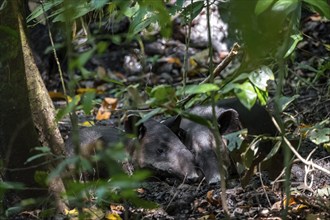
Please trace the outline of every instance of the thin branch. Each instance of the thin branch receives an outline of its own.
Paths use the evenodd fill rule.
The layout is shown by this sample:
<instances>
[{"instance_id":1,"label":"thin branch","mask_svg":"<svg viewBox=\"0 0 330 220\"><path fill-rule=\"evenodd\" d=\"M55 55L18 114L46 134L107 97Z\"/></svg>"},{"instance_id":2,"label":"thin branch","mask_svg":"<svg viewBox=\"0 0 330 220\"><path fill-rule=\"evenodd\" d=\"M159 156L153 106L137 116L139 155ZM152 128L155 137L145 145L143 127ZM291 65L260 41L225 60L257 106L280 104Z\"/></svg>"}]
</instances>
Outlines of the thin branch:
<instances>
[{"instance_id":1,"label":"thin branch","mask_svg":"<svg viewBox=\"0 0 330 220\"><path fill-rule=\"evenodd\" d=\"M330 175L330 171L322 167L317 164L316 164L311 161L304 159L296 150L291 144L287 138L285 137L284 136L284 140L287 145L290 149L300 161L304 163L305 165L310 166L319 170L327 174L328 175Z\"/></svg>"},{"instance_id":2,"label":"thin branch","mask_svg":"<svg viewBox=\"0 0 330 220\"><path fill-rule=\"evenodd\" d=\"M296 150L291 144L289 140L284 136L283 135L283 139L289 148L299 160L305 164L305 165L310 166L319 170L329 175L330 175L330 171L318 165L307 159L304 159ZM275 126L279 131L280 129L280 128L275 119L272 117L273 122Z\"/></svg>"},{"instance_id":3,"label":"thin branch","mask_svg":"<svg viewBox=\"0 0 330 220\"><path fill-rule=\"evenodd\" d=\"M213 75L214 77L219 76L221 72L225 69L234 58L238 54L240 47L238 43L234 43L234 44L230 52L229 53L215 69L214 68ZM197 94L191 94L179 102L179 105L183 106L193 98ZM210 74L206 79L199 83L199 85L204 84L210 82L211 76Z\"/></svg>"}]
</instances>

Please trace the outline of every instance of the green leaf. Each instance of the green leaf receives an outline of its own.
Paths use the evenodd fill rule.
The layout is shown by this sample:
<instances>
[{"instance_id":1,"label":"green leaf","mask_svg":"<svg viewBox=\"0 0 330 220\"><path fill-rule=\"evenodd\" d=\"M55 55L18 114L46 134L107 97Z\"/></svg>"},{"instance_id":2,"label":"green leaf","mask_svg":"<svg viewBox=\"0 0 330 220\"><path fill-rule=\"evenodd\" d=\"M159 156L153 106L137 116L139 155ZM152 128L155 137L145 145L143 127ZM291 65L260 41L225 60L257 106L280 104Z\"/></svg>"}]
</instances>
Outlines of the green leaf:
<instances>
[{"instance_id":1,"label":"green leaf","mask_svg":"<svg viewBox=\"0 0 330 220\"><path fill-rule=\"evenodd\" d=\"M77 4L70 2L69 6L67 9L68 12L66 13L70 13L70 16L65 16L65 14L64 7L59 9L57 12L53 13L54 19L51 21L55 22L59 22L57 21L64 22L68 19L74 20L81 17L94 10L96 8L91 7L91 5L86 3L84 5L83 3Z\"/></svg>"},{"instance_id":2,"label":"green leaf","mask_svg":"<svg viewBox=\"0 0 330 220\"><path fill-rule=\"evenodd\" d=\"M301 35L302 34L294 34L296 35L291 35L291 37L293 40L293 42L288 50L285 55L284 58L288 57L294 50L299 42L304 39L303 38Z\"/></svg>"},{"instance_id":3,"label":"green leaf","mask_svg":"<svg viewBox=\"0 0 330 220\"><path fill-rule=\"evenodd\" d=\"M186 118L197 123L208 127L212 127L212 125L211 121L206 119L206 118L198 116L199 115L192 114L187 112L183 112L181 113L182 117Z\"/></svg>"},{"instance_id":4,"label":"green leaf","mask_svg":"<svg viewBox=\"0 0 330 220\"><path fill-rule=\"evenodd\" d=\"M274 75L271 69L266 66L261 66L261 67L251 72L249 78L253 84L263 91L266 91L267 87L267 84L268 80L274 80Z\"/></svg>"},{"instance_id":5,"label":"green leaf","mask_svg":"<svg viewBox=\"0 0 330 220\"><path fill-rule=\"evenodd\" d=\"M45 146L40 146L42 147L36 147L34 148L35 150L40 151L44 153L50 153L51 151L49 147Z\"/></svg>"},{"instance_id":6,"label":"green leaf","mask_svg":"<svg viewBox=\"0 0 330 220\"><path fill-rule=\"evenodd\" d=\"M79 55L77 59L73 60L72 64L70 66L71 69L78 68L79 68L83 67L86 63L92 56L95 50L96 49L92 49L90 50L80 54Z\"/></svg>"},{"instance_id":7,"label":"green leaf","mask_svg":"<svg viewBox=\"0 0 330 220\"><path fill-rule=\"evenodd\" d=\"M23 189L25 188L23 183L13 182L2 182L1 180L0 185L0 191L6 189L14 189L18 190L19 189Z\"/></svg>"},{"instance_id":8,"label":"green leaf","mask_svg":"<svg viewBox=\"0 0 330 220\"><path fill-rule=\"evenodd\" d=\"M235 149L239 150L244 140L242 137L242 135L246 135L247 133L247 129L242 129L242 130L235 132L230 133L225 135L223 135L223 139L224 138L228 141L227 143L227 147L230 152L234 151Z\"/></svg>"},{"instance_id":9,"label":"green leaf","mask_svg":"<svg viewBox=\"0 0 330 220\"><path fill-rule=\"evenodd\" d=\"M274 0L258 0L255 8L255 14L258 15L267 10L271 5L272 3L273 5Z\"/></svg>"},{"instance_id":10,"label":"green leaf","mask_svg":"<svg viewBox=\"0 0 330 220\"><path fill-rule=\"evenodd\" d=\"M191 22L202 10L204 5L204 1L197 1L195 2L194 2L185 7L181 13L182 18L183 17L186 24Z\"/></svg>"},{"instance_id":11,"label":"green leaf","mask_svg":"<svg viewBox=\"0 0 330 220\"><path fill-rule=\"evenodd\" d=\"M151 91L151 92L150 96L158 101L166 101L172 99L174 96L175 98L175 91L173 87L168 85L161 85L154 87Z\"/></svg>"},{"instance_id":12,"label":"green leaf","mask_svg":"<svg viewBox=\"0 0 330 220\"><path fill-rule=\"evenodd\" d=\"M213 91L218 91L219 89L218 85L207 83L204 84L198 85L190 85L186 86L185 90L185 94L201 94Z\"/></svg>"},{"instance_id":13,"label":"green leaf","mask_svg":"<svg viewBox=\"0 0 330 220\"><path fill-rule=\"evenodd\" d=\"M46 181L47 179L48 173L45 171L39 171L37 170L34 174L34 178L35 182L39 184L39 185L43 187L47 187Z\"/></svg>"},{"instance_id":14,"label":"green leaf","mask_svg":"<svg viewBox=\"0 0 330 220\"><path fill-rule=\"evenodd\" d=\"M95 97L95 92L86 92L83 97L82 102L83 110L86 115L90 115L93 108L93 101Z\"/></svg>"},{"instance_id":15,"label":"green leaf","mask_svg":"<svg viewBox=\"0 0 330 220\"><path fill-rule=\"evenodd\" d=\"M137 1L134 6L130 7L125 7L123 10L123 14L129 18L130 18L136 14L140 8L140 6Z\"/></svg>"},{"instance_id":16,"label":"green leaf","mask_svg":"<svg viewBox=\"0 0 330 220\"><path fill-rule=\"evenodd\" d=\"M149 12L145 11L145 13L143 17L140 15L137 17L134 16L132 23L130 27L130 32L129 30L130 35L134 36L135 35L139 33L143 30L147 28L150 24L155 22L157 21L155 16Z\"/></svg>"},{"instance_id":17,"label":"green leaf","mask_svg":"<svg viewBox=\"0 0 330 220\"><path fill-rule=\"evenodd\" d=\"M303 0L303 1L311 6L318 12L324 16L328 19L330 19L330 11L329 2L328 4L327 0Z\"/></svg>"},{"instance_id":18,"label":"green leaf","mask_svg":"<svg viewBox=\"0 0 330 220\"><path fill-rule=\"evenodd\" d=\"M157 108L148 113L144 115L142 119L139 120L136 124L138 125L143 123L154 116L164 112L165 111L161 108Z\"/></svg>"},{"instance_id":19,"label":"green leaf","mask_svg":"<svg viewBox=\"0 0 330 220\"><path fill-rule=\"evenodd\" d=\"M105 5L109 3L109 0L91 0L90 3L91 7L96 9L100 9L105 6Z\"/></svg>"},{"instance_id":20,"label":"green leaf","mask_svg":"<svg viewBox=\"0 0 330 220\"><path fill-rule=\"evenodd\" d=\"M279 0L275 2L275 3L272 7L272 11L279 12L283 13L283 12L287 15L296 9L298 5L298 0Z\"/></svg>"},{"instance_id":21,"label":"green leaf","mask_svg":"<svg viewBox=\"0 0 330 220\"><path fill-rule=\"evenodd\" d=\"M238 85L238 86L234 91L236 95L239 99L240 101L246 108L251 109L255 103L257 98L257 95L251 83L247 81L242 84Z\"/></svg>"},{"instance_id":22,"label":"green leaf","mask_svg":"<svg viewBox=\"0 0 330 220\"><path fill-rule=\"evenodd\" d=\"M282 112L287 108L289 104L293 102L295 99L299 97L299 95L295 95L291 97L288 97L284 96L280 97L279 102L280 112Z\"/></svg>"},{"instance_id":23,"label":"green leaf","mask_svg":"<svg viewBox=\"0 0 330 220\"><path fill-rule=\"evenodd\" d=\"M44 157L49 155L49 153L39 153L41 154L37 154L28 158L24 164L26 164L30 162L39 158Z\"/></svg>"},{"instance_id":24,"label":"green leaf","mask_svg":"<svg viewBox=\"0 0 330 220\"><path fill-rule=\"evenodd\" d=\"M109 43L105 41L101 41L97 43L97 53L101 54L105 53L109 45Z\"/></svg>"},{"instance_id":25,"label":"green leaf","mask_svg":"<svg viewBox=\"0 0 330 220\"><path fill-rule=\"evenodd\" d=\"M268 97L268 93L267 91L263 91L261 90L257 87L255 87L255 92L256 90L257 95L260 105L264 106L265 105L267 104Z\"/></svg>"},{"instance_id":26,"label":"green leaf","mask_svg":"<svg viewBox=\"0 0 330 220\"><path fill-rule=\"evenodd\" d=\"M56 115L56 121L57 121L61 120L64 116L73 111L73 110L78 104L80 100L80 96L75 96L71 102L69 102L69 104L64 108L59 110L57 114Z\"/></svg>"},{"instance_id":27,"label":"green leaf","mask_svg":"<svg viewBox=\"0 0 330 220\"><path fill-rule=\"evenodd\" d=\"M237 82L241 82L246 80L247 79L248 79L250 74L248 73L242 73L239 75L227 84L222 88L221 88L220 92L223 94L229 93L232 90L240 86L239 85Z\"/></svg>"},{"instance_id":28,"label":"green leaf","mask_svg":"<svg viewBox=\"0 0 330 220\"><path fill-rule=\"evenodd\" d=\"M235 88L239 86L239 84L230 82L231 83L229 83L223 87L220 91L222 94L226 94L230 92L235 89Z\"/></svg>"},{"instance_id":29,"label":"green leaf","mask_svg":"<svg viewBox=\"0 0 330 220\"><path fill-rule=\"evenodd\" d=\"M311 130L308 134L309 139L314 143L318 145L321 144L325 143L329 143L330 141L330 128L324 128L320 129L315 129Z\"/></svg>"},{"instance_id":30,"label":"green leaf","mask_svg":"<svg viewBox=\"0 0 330 220\"><path fill-rule=\"evenodd\" d=\"M41 5L36 8L35 9L28 17L27 15L27 21L28 23L35 19L44 14L42 6ZM43 5L45 13L51 9L63 3L63 0L55 0L51 1L48 1L43 3Z\"/></svg>"},{"instance_id":31,"label":"green leaf","mask_svg":"<svg viewBox=\"0 0 330 220\"><path fill-rule=\"evenodd\" d=\"M273 157L278 151L280 148L282 142L280 140L278 141L277 141L275 145L274 145L272 149L268 154L263 160L264 161L266 161Z\"/></svg>"}]
</instances>

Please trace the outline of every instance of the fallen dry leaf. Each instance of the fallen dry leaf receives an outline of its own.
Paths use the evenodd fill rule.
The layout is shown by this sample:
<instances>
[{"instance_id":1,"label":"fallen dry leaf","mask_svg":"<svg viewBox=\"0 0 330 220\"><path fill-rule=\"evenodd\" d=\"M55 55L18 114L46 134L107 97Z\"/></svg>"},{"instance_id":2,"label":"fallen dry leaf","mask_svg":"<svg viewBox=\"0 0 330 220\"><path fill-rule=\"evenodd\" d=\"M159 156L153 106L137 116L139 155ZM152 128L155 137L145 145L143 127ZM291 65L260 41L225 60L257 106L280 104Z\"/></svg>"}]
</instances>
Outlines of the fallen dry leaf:
<instances>
[{"instance_id":1,"label":"fallen dry leaf","mask_svg":"<svg viewBox=\"0 0 330 220\"><path fill-rule=\"evenodd\" d=\"M108 120L111 116L111 111L116 109L118 101L118 100L114 98L111 98L107 97L109 98L104 98L104 100L102 102L101 107L100 107L96 116L96 120Z\"/></svg>"},{"instance_id":2,"label":"fallen dry leaf","mask_svg":"<svg viewBox=\"0 0 330 220\"><path fill-rule=\"evenodd\" d=\"M221 206L221 200L219 196L218 195L214 195L214 190L211 190L207 192L207 200L211 205L216 206Z\"/></svg>"}]
</instances>

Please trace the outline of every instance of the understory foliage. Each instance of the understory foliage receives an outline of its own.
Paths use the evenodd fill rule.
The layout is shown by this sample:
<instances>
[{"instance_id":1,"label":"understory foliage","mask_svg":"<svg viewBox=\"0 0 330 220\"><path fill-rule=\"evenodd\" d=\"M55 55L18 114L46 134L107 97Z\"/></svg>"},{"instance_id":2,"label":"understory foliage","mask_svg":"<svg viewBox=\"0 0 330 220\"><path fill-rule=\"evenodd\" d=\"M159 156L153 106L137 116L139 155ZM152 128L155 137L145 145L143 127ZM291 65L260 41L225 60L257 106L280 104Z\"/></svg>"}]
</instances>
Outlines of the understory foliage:
<instances>
[{"instance_id":1,"label":"understory foliage","mask_svg":"<svg viewBox=\"0 0 330 220\"><path fill-rule=\"evenodd\" d=\"M126 86L125 82L105 77L101 79L116 85L115 92L110 92L121 102L126 104L121 108L131 110L148 109L148 113L139 112L143 117L140 123L154 116L163 114L170 115L180 114L198 122L211 126L207 121L186 114L184 110L192 106L212 99L216 101L231 96L236 96L246 108L251 109L255 103L266 104L269 100L268 85L271 84L276 90L273 100L275 104L275 119L280 126L281 137L287 136L285 125L279 116L295 98L282 96L283 84L288 73L288 64L295 59L295 50L297 45L302 39L299 25L303 6L319 13L330 20L330 10L326 0L251 0L247 1L232 0L224 2L219 2L219 6L228 22L231 41L236 42L241 46L239 54L236 59L239 64L224 78L215 78L207 82L197 84L185 83L175 86L166 84L151 86L139 84ZM48 0L38 7L28 16L27 21L30 26L34 26L39 22L50 28L56 26L64 33L62 42L50 46L48 53L61 49L66 51L68 64L63 72L69 76L69 83L63 86L63 91L70 91L64 97L69 97L67 106L59 110L56 120L60 121L64 117L82 108L85 114L90 114L95 104L96 91L87 91L81 96L76 96L74 92L75 88L83 78L93 76L94 72L87 70L86 64L94 55L101 54L106 50L110 42L117 45L126 44L137 41L143 52L143 43L146 38L153 39L148 33L155 33L165 38L171 37L173 28L172 24L174 17L179 16L185 24L189 25L202 10L208 7L208 1L190 1L178 0L171 4L171 1L155 0L132 0L128 1L118 0ZM83 200L89 190L94 190L97 199L96 203L103 204L112 201L122 201L127 199L133 203L153 208L153 204L142 201L135 196L133 189L149 175L144 172L138 172L129 177L122 171L120 166L111 167L112 176L110 181L104 181L100 180L82 184L78 182L67 181L67 197L78 207L84 207ZM73 164L85 171L92 171L92 164L85 158L76 156L66 160L56 169L46 177L39 175L40 182L47 181L55 176L60 176L65 172L65 168ZM129 29L123 33L99 37L100 35L92 33L88 30L88 24L97 23L100 27L128 19ZM118 158L124 161L123 146L119 146L95 157L94 161L110 161L114 164L118 164ZM78 32L82 29L86 31L84 38L88 48L81 51L71 44L80 40ZM243 153L245 157L241 161L246 168L253 159L254 146L245 148ZM267 155L265 160L271 159L284 144L283 138L279 138L274 145L274 149ZM46 147L35 148L39 153L27 162L52 153ZM321 134L317 133L318 137L310 135L311 140L321 144L329 141ZM241 141L237 134L231 137L232 149L240 147ZM212 75L215 68L211 64L208 68L208 74ZM83 76L76 77L76 72Z\"/></svg>"}]
</instances>

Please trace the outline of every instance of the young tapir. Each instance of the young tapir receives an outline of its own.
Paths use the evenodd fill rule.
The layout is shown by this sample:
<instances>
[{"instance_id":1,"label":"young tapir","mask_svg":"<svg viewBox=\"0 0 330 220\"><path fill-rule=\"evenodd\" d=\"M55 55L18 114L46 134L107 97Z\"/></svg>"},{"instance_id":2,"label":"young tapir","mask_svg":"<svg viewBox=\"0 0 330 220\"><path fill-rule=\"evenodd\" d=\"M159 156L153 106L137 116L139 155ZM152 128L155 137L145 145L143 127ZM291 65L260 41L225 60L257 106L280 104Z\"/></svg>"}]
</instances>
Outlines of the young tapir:
<instances>
[{"instance_id":1,"label":"young tapir","mask_svg":"<svg viewBox=\"0 0 330 220\"><path fill-rule=\"evenodd\" d=\"M270 137L275 137L278 132L271 118L271 114L266 110L266 108L257 103L249 110L236 98L231 98L229 99L225 99L218 102L217 106L221 108L229 108L234 109L238 112L239 116L239 120L243 128L247 128L248 138L249 143L253 137L251 138L248 137L255 136L264 135ZM269 175L270 179L275 179L279 175L283 168L283 156L279 150L279 153L275 154L272 158L265 162L261 164L261 170L267 170ZM271 151L274 145L273 141L265 139L259 142L258 152L256 154L249 170L249 172L253 172L253 168L261 162ZM249 174L245 176L249 178ZM273 165L276 164L276 166Z\"/></svg>"},{"instance_id":2,"label":"young tapir","mask_svg":"<svg viewBox=\"0 0 330 220\"><path fill-rule=\"evenodd\" d=\"M184 144L194 153L196 163L199 168L203 173L208 184L213 184L219 182L221 179L219 171L219 164L216 153L216 145L215 138L212 132L208 127L188 119L182 118L180 126L183 132L179 135ZM231 132L240 130L241 126L238 117L238 113L233 109L225 109L216 107L215 111L217 120L218 121L220 134L226 134ZM197 115L206 119L212 120L212 110L211 106L196 106L188 112L191 114ZM231 162L225 146L220 149L220 152L224 161L225 169L227 172L230 167ZM171 126L173 118L171 118L163 123ZM223 145L225 144L223 141Z\"/></svg>"},{"instance_id":3,"label":"young tapir","mask_svg":"<svg viewBox=\"0 0 330 220\"><path fill-rule=\"evenodd\" d=\"M248 135L256 135L267 134L273 136L276 134L276 129L269 114L264 107L257 104L250 110L249 110L242 105L238 99L227 99L218 102L215 111L216 117L218 122L221 136L244 128L248 129ZM202 125L187 119L182 119L181 121L180 128L182 129L180 137L185 145L194 153L195 157L196 163L204 174L206 181L210 184L215 183L220 181L220 178L217 157L215 151L215 139L210 129ZM211 106L197 106L188 112L194 114L207 119L212 119L212 110ZM228 152L224 143L223 144L224 149L220 149L223 160L226 167L230 169L230 161ZM269 149L272 147L270 142L263 143L264 147ZM168 125L172 124L172 118L164 123Z\"/></svg>"},{"instance_id":4,"label":"young tapir","mask_svg":"<svg viewBox=\"0 0 330 220\"><path fill-rule=\"evenodd\" d=\"M263 134L272 136L276 136L277 130L274 124L271 119L269 112L264 107L257 103L249 110L236 98L228 98L230 99L225 99L218 102L217 105L218 107L226 109L230 108L236 110L239 116L239 120L241 123L243 128L248 128L248 134L253 135L259 135Z\"/></svg>"},{"instance_id":5,"label":"young tapir","mask_svg":"<svg viewBox=\"0 0 330 220\"><path fill-rule=\"evenodd\" d=\"M136 127L133 127L137 119L134 115L128 118L125 124L125 132L113 127L97 126L82 129L79 131L80 143L80 151L83 152L92 154L95 149L89 150L91 144L100 141L106 146L113 144L120 141L124 141L126 151L129 156L131 161L135 167L149 169L157 174L174 176L194 182L199 178L195 168L194 157L192 153L185 147L180 140L172 131L179 128L180 121L175 122L172 127L166 126L154 120L150 119ZM74 154L72 141L70 137L66 144L66 148L69 156ZM132 133L135 132L137 139L127 138L127 133Z\"/></svg>"}]
</instances>

